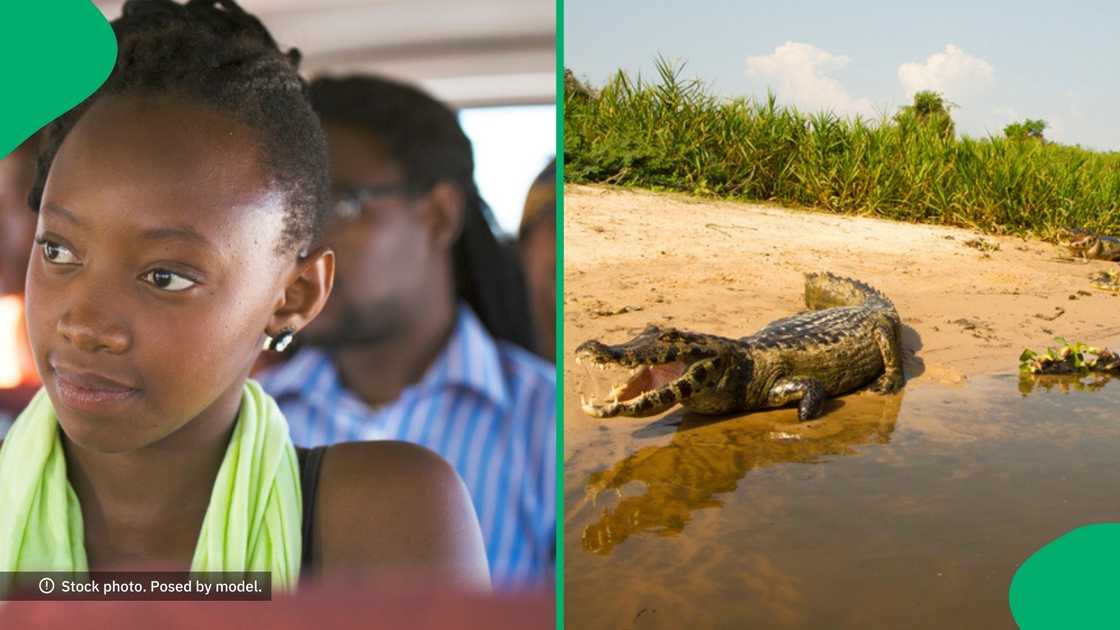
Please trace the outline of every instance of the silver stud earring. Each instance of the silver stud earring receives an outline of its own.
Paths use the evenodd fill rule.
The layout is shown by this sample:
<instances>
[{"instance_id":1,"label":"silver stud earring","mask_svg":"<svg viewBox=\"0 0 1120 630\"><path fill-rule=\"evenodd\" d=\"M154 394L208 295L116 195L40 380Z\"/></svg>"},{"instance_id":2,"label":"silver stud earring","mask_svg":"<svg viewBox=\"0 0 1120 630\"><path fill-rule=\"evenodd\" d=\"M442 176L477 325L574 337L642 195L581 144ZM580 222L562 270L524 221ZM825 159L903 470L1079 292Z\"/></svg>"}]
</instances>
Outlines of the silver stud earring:
<instances>
[{"instance_id":1,"label":"silver stud earring","mask_svg":"<svg viewBox=\"0 0 1120 630\"><path fill-rule=\"evenodd\" d=\"M274 345L274 350L277 352L283 352L290 344L294 340L295 329L285 328L277 338Z\"/></svg>"},{"instance_id":2,"label":"silver stud earring","mask_svg":"<svg viewBox=\"0 0 1120 630\"><path fill-rule=\"evenodd\" d=\"M291 343L294 339L295 330L289 327L282 330L278 336L274 338L270 336L266 333L263 348L265 350L272 350L278 352L283 352Z\"/></svg>"}]
</instances>

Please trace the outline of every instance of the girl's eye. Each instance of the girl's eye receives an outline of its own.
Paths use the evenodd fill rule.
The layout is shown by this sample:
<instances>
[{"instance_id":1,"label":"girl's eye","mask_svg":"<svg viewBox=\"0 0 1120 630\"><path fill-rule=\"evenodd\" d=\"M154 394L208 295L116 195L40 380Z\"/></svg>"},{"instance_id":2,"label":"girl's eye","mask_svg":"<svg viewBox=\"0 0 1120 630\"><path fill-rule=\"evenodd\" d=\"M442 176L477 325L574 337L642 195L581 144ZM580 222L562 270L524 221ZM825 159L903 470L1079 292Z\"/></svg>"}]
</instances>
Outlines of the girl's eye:
<instances>
[{"instance_id":1,"label":"girl's eye","mask_svg":"<svg viewBox=\"0 0 1120 630\"><path fill-rule=\"evenodd\" d=\"M193 287L198 283L173 272L165 270L154 270L144 274L143 279L160 289L167 291L176 292L183 291Z\"/></svg>"},{"instance_id":2,"label":"girl's eye","mask_svg":"<svg viewBox=\"0 0 1120 630\"><path fill-rule=\"evenodd\" d=\"M43 257L48 261L55 264L66 265L78 264L76 256L66 247L57 243L43 239L37 239L37 244L41 247Z\"/></svg>"}]
</instances>

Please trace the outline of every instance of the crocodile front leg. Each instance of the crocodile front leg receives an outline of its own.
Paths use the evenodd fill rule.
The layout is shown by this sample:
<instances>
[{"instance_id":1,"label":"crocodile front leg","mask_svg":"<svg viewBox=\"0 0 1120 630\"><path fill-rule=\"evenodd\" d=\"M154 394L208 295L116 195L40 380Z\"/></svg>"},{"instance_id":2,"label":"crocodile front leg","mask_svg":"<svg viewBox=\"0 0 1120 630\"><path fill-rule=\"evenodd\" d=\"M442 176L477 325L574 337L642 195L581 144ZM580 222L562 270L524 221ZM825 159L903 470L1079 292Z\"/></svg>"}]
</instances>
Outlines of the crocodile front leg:
<instances>
[{"instance_id":1,"label":"crocodile front leg","mask_svg":"<svg viewBox=\"0 0 1120 630\"><path fill-rule=\"evenodd\" d=\"M893 393L899 390L904 382L902 367L900 331L899 325L888 317L882 316L873 330L875 341L881 353L885 372L869 387L873 392L885 395Z\"/></svg>"},{"instance_id":2,"label":"crocodile front leg","mask_svg":"<svg viewBox=\"0 0 1120 630\"><path fill-rule=\"evenodd\" d=\"M823 409L823 404L826 398L826 391L822 382L812 377L786 377L778 380L770 390L767 403L772 407L780 407L795 401L799 401L798 416L801 421L810 420L820 415Z\"/></svg>"}]
</instances>

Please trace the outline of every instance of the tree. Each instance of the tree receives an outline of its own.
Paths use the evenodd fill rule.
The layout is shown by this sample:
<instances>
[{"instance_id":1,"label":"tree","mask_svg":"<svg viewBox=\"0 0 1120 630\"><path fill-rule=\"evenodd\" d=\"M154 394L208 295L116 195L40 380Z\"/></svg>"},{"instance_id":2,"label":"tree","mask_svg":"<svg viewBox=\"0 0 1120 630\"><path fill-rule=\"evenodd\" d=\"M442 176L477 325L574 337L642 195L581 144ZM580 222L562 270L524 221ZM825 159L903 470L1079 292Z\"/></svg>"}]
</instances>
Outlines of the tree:
<instances>
[{"instance_id":1,"label":"tree","mask_svg":"<svg viewBox=\"0 0 1120 630\"><path fill-rule=\"evenodd\" d=\"M1007 125L1004 129L1005 136L1010 139L1015 140L1021 140L1030 139L1045 142L1043 131L1048 125L1043 119L1027 119L1020 123L1014 123Z\"/></svg>"},{"instance_id":2,"label":"tree","mask_svg":"<svg viewBox=\"0 0 1120 630\"><path fill-rule=\"evenodd\" d=\"M912 105L901 107L899 112L895 116L895 122L904 125L911 122L924 127L931 127L938 131L938 135L945 139L952 139L955 134L955 127L949 111L957 105L946 100L943 95L934 91L924 90L914 93Z\"/></svg>"},{"instance_id":3,"label":"tree","mask_svg":"<svg viewBox=\"0 0 1120 630\"><path fill-rule=\"evenodd\" d=\"M570 69L565 69L564 79L565 81L565 94L567 98L577 98L587 100L594 98L596 95L594 91L578 79Z\"/></svg>"}]
</instances>

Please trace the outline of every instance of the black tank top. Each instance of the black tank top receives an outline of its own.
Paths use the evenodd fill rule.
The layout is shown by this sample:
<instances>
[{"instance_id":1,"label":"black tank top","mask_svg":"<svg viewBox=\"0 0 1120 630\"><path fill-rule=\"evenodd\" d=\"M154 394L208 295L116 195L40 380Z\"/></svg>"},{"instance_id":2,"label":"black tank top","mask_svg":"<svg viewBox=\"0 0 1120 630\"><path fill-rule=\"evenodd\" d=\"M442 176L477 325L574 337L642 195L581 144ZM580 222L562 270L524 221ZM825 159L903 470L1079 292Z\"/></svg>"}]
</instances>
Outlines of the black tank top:
<instances>
[{"instance_id":1,"label":"black tank top","mask_svg":"<svg viewBox=\"0 0 1120 630\"><path fill-rule=\"evenodd\" d=\"M312 533L314 521L314 513L319 473L326 445L312 448L295 447L299 463L301 491L303 503L301 577L308 577L312 565Z\"/></svg>"}]
</instances>

